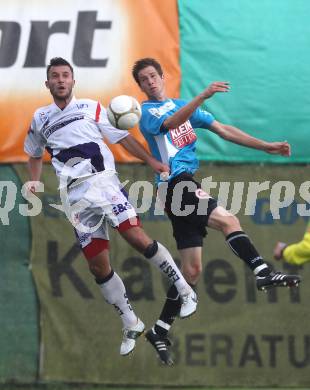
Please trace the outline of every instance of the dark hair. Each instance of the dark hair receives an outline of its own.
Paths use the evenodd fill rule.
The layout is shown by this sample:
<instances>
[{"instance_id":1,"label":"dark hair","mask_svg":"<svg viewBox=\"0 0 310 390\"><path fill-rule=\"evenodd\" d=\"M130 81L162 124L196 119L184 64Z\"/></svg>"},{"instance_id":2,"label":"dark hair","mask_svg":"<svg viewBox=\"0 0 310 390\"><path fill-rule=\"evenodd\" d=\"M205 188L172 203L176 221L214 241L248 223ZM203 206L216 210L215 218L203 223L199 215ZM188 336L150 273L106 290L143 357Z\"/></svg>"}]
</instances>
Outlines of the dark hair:
<instances>
[{"instance_id":1,"label":"dark hair","mask_svg":"<svg viewBox=\"0 0 310 390\"><path fill-rule=\"evenodd\" d=\"M153 66L161 77L163 75L163 71L161 66L159 62L153 58L142 58L134 63L134 65L132 69L132 74L136 82L139 84L139 82L138 73L143 69L149 66Z\"/></svg>"},{"instance_id":2,"label":"dark hair","mask_svg":"<svg viewBox=\"0 0 310 390\"><path fill-rule=\"evenodd\" d=\"M72 65L67 61L63 58L61 57L55 57L51 59L49 65L47 67L47 78L48 80L48 75L49 71L52 66L67 66L70 68L73 77L74 73Z\"/></svg>"}]
</instances>

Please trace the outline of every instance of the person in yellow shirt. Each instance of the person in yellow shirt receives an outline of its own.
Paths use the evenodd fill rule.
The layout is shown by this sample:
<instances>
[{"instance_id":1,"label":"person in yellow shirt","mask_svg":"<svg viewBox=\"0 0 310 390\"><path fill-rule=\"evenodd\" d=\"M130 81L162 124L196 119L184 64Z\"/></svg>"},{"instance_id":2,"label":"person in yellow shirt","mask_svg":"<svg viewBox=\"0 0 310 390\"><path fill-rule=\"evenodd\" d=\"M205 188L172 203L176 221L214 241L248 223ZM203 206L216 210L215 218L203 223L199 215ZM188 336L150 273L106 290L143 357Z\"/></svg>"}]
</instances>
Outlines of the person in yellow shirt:
<instances>
[{"instance_id":1,"label":"person in yellow shirt","mask_svg":"<svg viewBox=\"0 0 310 390\"><path fill-rule=\"evenodd\" d=\"M305 263L310 262L310 222L309 220L303 239L299 242L291 244L287 244L283 242L277 242L274 249L274 258L277 260L283 260L288 263L296 265L301 265Z\"/></svg>"}]
</instances>

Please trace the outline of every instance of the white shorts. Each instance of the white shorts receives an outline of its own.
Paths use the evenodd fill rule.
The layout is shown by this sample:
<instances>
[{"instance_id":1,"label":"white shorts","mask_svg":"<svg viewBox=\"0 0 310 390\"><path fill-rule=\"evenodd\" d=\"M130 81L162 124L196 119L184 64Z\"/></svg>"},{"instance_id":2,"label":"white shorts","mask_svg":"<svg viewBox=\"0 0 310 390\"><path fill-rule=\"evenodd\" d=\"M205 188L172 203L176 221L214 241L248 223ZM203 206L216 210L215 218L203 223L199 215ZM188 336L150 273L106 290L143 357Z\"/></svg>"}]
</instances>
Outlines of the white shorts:
<instances>
[{"instance_id":1,"label":"white shorts","mask_svg":"<svg viewBox=\"0 0 310 390\"><path fill-rule=\"evenodd\" d=\"M137 214L133 207L128 200L126 192L121 188L121 184L115 173L107 172L102 172L91 177L75 185L68 189L67 197L70 206L69 213L66 213L74 227L76 235L82 249L91 242L93 238L100 238L105 240L109 240L108 229L108 222L112 227L117 228L124 222L132 218L137 219Z\"/></svg>"}]
</instances>

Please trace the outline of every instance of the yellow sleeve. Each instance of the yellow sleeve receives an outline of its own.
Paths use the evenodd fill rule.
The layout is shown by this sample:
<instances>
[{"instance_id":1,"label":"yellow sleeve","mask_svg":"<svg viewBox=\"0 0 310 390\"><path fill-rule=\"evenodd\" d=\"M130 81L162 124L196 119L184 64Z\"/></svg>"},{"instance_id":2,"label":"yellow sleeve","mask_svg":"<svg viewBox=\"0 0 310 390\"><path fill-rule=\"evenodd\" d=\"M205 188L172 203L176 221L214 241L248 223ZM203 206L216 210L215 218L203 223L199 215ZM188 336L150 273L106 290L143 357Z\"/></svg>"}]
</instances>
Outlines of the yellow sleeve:
<instances>
[{"instance_id":1,"label":"yellow sleeve","mask_svg":"<svg viewBox=\"0 0 310 390\"><path fill-rule=\"evenodd\" d=\"M301 242L289 245L284 249L283 254L283 259L290 264L301 265L307 262L310 262L310 225L309 223L305 234Z\"/></svg>"}]
</instances>

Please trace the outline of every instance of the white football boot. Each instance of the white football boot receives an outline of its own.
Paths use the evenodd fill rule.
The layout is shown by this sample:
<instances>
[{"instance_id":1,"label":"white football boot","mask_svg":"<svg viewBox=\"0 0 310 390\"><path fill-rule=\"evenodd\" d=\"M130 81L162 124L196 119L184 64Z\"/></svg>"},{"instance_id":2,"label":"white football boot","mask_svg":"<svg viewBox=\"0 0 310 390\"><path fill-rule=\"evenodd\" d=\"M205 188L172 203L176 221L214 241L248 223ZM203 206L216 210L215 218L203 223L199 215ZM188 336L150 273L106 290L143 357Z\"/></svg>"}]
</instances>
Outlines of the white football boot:
<instances>
[{"instance_id":1,"label":"white football boot","mask_svg":"<svg viewBox=\"0 0 310 390\"><path fill-rule=\"evenodd\" d=\"M193 289L191 289L184 294L180 294L180 295L182 302L181 308L180 310L179 317L182 319L186 318L194 314L196 311L197 306L198 302L197 294L195 293Z\"/></svg>"},{"instance_id":2,"label":"white football boot","mask_svg":"<svg viewBox=\"0 0 310 390\"><path fill-rule=\"evenodd\" d=\"M144 323L138 318L137 320L137 324L129 328L124 328L123 331L123 338L120 349L120 353L123 357L131 353L135 347L136 341L136 340L139 336L143 334L145 327Z\"/></svg>"}]
</instances>

